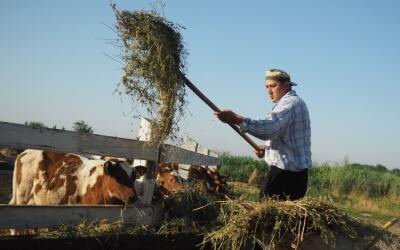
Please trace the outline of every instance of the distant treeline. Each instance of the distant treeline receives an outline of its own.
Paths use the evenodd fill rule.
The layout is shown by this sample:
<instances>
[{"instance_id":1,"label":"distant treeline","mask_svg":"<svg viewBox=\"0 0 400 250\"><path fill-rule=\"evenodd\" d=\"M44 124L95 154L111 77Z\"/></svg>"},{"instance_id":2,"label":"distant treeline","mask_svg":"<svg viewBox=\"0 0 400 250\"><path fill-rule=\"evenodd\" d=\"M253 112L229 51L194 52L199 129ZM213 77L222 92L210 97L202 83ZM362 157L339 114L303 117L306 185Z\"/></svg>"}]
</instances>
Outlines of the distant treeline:
<instances>
[{"instance_id":1,"label":"distant treeline","mask_svg":"<svg viewBox=\"0 0 400 250\"><path fill-rule=\"evenodd\" d=\"M396 169L390 170L382 165L372 166L353 163L345 163L336 165L320 164L314 164L309 171L309 188L314 188L318 190L326 190L339 193L341 195L345 195L351 193L357 193L371 197L395 196L400 198L400 169ZM234 156L225 153L221 155L222 165L220 171L223 174L229 176L228 180L233 181L247 182L252 172L256 169L264 175L268 169L267 164L262 160L257 160L250 157Z\"/></svg>"}]
</instances>

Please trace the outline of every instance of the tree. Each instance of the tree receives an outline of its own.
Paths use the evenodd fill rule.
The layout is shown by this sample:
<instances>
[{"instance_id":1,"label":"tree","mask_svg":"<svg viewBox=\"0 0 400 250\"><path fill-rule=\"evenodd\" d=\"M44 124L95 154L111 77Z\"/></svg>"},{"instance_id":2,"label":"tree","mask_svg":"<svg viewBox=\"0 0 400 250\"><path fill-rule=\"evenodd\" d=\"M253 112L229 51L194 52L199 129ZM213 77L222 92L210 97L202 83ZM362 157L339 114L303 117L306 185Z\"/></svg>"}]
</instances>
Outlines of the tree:
<instances>
[{"instance_id":1,"label":"tree","mask_svg":"<svg viewBox=\"0 0 400 250\"><path fill-rule=\"evenodd\" d=\"M380 171L387 171L388 169L384 166L380 164L377 164L376 167L377 170Z\"/></svg>"},{"instance_id":2,"label":"tree","mask_svg":"<svg viewBox=\"0 0 400 250\"><path fill-rule=\"evenodd\" d=\"M92 126L91 128L85 121L81 120L77 121L73 124L73 130L80 133L91 134L93 134Z\"/></svg>"},{"instance_id":3,"label":"tree","mask_svg":"<svg viewBox=\"0 0 400 250\"><path fill-rule=\"evenodd\" d=\"M31 127L36 129L47 128L47 126L42 122L32 121L28 123L26 122L25 121L25 125L31 126Z\"/></svg>"}]
</instances>

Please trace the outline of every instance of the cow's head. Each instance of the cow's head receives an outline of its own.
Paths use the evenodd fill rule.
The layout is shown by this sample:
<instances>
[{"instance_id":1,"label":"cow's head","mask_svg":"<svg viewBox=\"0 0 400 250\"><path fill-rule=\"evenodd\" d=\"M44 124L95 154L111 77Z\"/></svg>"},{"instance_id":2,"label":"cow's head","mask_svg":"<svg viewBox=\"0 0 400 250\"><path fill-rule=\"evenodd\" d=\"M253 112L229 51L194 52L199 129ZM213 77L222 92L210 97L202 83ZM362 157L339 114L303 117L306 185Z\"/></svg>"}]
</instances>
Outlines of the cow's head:
<instances>
[{"instance_id":1,"label":"cow's head","mask_svg":"<svg viewBox=\"0 0 400 250\"><path fill-rule=\"evenodd\" d=\"M139 179L140 178L145 174L147 173L147 168L145 166L139 165L137 166L135 166L134 169L134 173L135 179Z\"/></svg>"},{"instance_id":2,"label":"cow's head","mask_svg":"<svg viewBox=\"0 0 400 250\"><path fill-rule=\"evenodd\" d=\"M137 195L134 188L134 180L135 176L134 172L130 166L127 162L115 160L108 160L104 162L104 172L106 181L104 183L104 187L110 203L115 204L124 204L136 202L137 198Z\"/></svg>"},{"instance_id":3,"label":"cow's head","mask_svg":"<svg viewBox=\"0 0 400 250\"><path fill-rule=\"evenodd\" d=\"M226 181L227 179L227 177L220 175L216 168L209 168L207 170L207 174L212 178L210 178L212 181L211 187L212 185L214 189L215 187L215 191L222 193L227 193L227 189L228 185Z\"/></svg>"},{"instance_id":4,"label":"cow's head","mask_svg":"<svg viewBox=\"0 0 400 250\"><path fill-rule=\"evenodd\" d=\"M179 174L177 170L177 164L171 164L161 163L159 166L158 170L157 179L157 183L158 185L163 187L164 188L168 191L174 191L182 189L184 186L184 181L182 177Z\"/></svg>"},{"instance_id":5,"label":"cow's head","mask_svg":"<svg viewBox=\"0 0 400 250\"><path fill-rule=\"evenodd\" d=\"M216 168L207 168L200 166L196 165L192 165L189 170L189 174L188 179L193 182L202 182L207 191L212 192L223 193L227 193L227 186L226 177L219 174Z\"/></svg>"}]
</instances>

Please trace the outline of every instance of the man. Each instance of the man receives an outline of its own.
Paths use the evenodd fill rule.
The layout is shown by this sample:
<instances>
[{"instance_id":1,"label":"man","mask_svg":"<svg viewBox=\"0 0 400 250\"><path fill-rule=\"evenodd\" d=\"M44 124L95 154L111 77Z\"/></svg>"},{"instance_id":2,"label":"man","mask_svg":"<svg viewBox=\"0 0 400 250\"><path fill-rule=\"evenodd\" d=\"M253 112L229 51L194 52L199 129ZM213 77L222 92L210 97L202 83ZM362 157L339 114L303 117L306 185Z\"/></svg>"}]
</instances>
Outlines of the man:
<instances>
[{"instance_id":1,"label":"man","mask_svg":"<svg viewBox=\"0 0 400 250\"><path fill-rule=\"evenodd\" d=\"M229 110L214 113L222 122L239 125L242 132L246 132L262 140L266 141L265 145L260 146L260 150L255 151L256 155L260 158L264 157L266 163L271 167L265 179L260 190L260 202L267 197L276 197L280 199L286 199L295 200L301 198L306 194L308 178L308 168L312 165L311 156L311 135L309 114L305 103L291 87L297 85L290 80L289 74L282 70L276 69L266 70L265 86L272 101L276 104L273 108L271 113L264 119L256 120L244 117Z\"/></svg>"}]
</instances>

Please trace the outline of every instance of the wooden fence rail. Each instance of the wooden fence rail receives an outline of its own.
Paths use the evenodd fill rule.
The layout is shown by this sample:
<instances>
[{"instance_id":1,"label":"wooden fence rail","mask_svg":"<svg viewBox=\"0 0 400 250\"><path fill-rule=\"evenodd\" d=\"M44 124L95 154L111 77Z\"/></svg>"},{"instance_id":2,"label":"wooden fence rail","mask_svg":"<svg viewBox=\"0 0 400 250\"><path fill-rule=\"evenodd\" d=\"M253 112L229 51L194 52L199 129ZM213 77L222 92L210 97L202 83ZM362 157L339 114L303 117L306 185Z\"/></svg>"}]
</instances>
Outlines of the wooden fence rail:
<instances>
[{"instance_id":1,"label":"wooden fence rail","mask_svg":"<svg viewBox=\"0 0 400 250\"><path fill-rule=\"evenodd\" d=\"M18 149L38 149L81 154L88 154L127 158L141 159L158 162L175 163L203 165L219 165L219 158L197 153L177 147L172 145L164 144L157 146L145 146L145 142L137 140L120 138L93 134L82 134L77 132L55 129L44 128L36 129L26 125L17 124L4 122L0 122L0 147L8 147Z\"/></svg>"},{"instance_id":2,"label":"wooden fence rail","mask_svg":"<svg viewBox=\"0 0 400 250\"><path fill-rule=\"evenodd\" d=\"M47 228L58 227L62 225L75 225L84 222L99 222L105 219L107 223L122 222L120 223L129 224L135 222L150 225L154 224L153 217L153 208L150 206L142 206L138 207L132 206L110 205L89 206L83 205L48 206L38 205L0 205L0 228L6 229L11 228L15 229L32 228Z\"/></svg>"},{"instance_id":3,"label":"wooden fence rail","mask_svg":"<svg viewBox=\"0 0 400 250\"><path fill-rule=\"evenodd\" d=\"M147 160L149 168L154 168L154 163L159 162L204 165L219 165L221 161L216 157L194 152L171 145L163 144L156 146L146 146L144 141L92 134L84 134L76 132L56 129L42 128L38 129L25 125L4 122L0 122L0 147L19 149L38 149L54 151L117 157L134 159ZM124 223L138 222L150 225L156 223L156 209L151 204L153 186L146 195L149 201L137 206L87 206L83 205L49 206L5 205L0 205L0 228L12 228L16 229L38 227L55 227L67 224L73 225L86 221L98 221L106 219L110 222L120 221ZM154 180L148 175L148 184L154 185Z\"/></svg>"}]
</instances>

